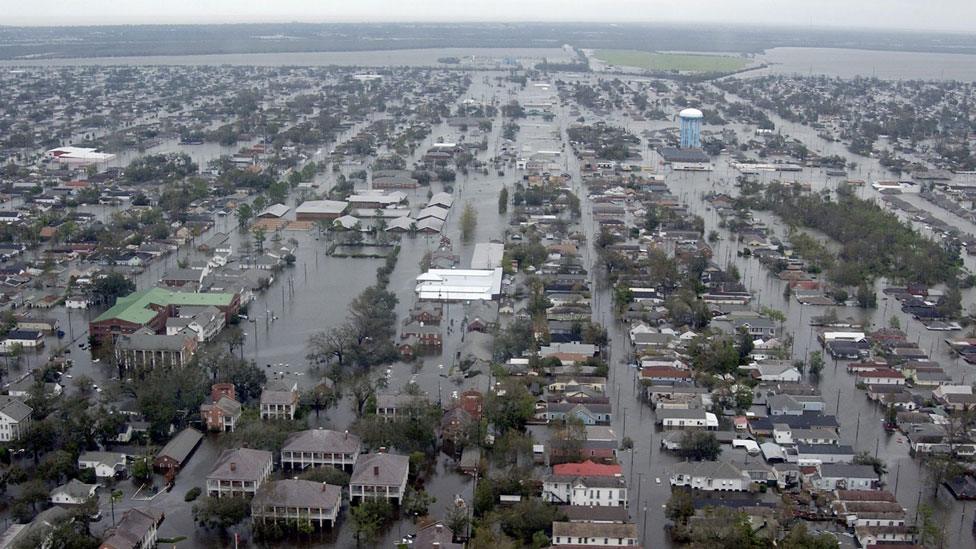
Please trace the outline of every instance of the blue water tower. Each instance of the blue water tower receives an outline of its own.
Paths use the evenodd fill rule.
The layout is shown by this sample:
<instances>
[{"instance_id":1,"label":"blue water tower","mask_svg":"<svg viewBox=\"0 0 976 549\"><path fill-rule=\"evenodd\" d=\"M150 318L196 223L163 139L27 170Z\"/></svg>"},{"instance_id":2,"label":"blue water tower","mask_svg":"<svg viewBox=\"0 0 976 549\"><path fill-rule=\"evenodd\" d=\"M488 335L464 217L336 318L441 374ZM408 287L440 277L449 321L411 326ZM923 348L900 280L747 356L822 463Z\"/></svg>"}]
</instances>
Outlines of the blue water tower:
<instances>
[{"instance_id":1,"label":"blue water tower","mask_svg":"<svg viewBox=\"0 0 976 549\"><path fill-rule=\"evenodd\" d=\"M700 110L692 108L683 109L679 114L680 124L680 147L684 149L691 148L701 148L701 129L703 114Z\"/></svg>"}]
</instances>

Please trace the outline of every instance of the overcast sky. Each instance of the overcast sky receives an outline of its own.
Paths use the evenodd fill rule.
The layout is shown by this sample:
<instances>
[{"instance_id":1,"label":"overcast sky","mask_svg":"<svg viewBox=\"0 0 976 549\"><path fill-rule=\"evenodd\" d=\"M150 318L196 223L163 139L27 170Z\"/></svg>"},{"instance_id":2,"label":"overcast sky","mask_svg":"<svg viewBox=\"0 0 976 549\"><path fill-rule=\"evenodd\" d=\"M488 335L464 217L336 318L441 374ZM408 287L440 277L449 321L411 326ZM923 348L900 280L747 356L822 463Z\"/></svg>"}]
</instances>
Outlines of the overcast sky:
<instances>
[{"instance_id":1,"label":"overcast sky","mask_svg":"<svg viewBox=\"0 0 976 549\"><path fill-rule=\"evenodd\" d=\"M2 0L6 5L0 18L0 25L73 25L149 23L210 23L299 21L303 22L396 21L588 21L629 22L693 22L877 28L973 32L976 15L976 0L466 0L70 0Z\"/></svg>"}]
</instances>

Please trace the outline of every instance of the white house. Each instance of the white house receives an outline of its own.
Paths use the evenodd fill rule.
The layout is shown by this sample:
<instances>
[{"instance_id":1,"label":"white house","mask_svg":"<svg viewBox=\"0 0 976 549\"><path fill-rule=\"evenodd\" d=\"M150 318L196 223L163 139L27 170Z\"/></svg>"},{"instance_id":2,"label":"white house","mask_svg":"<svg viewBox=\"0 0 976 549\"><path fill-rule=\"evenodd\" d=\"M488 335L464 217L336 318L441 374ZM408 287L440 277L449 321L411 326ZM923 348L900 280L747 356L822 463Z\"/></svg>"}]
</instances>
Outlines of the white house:
<instances>
[{"instance_id":1,"label":"white house","mask_svg":"<svg viewBox=\"0 0 976 549\"><path fill-rule=\"evenodd\" d=\"M884 368L875 370L858 372L855 376L855 383L867 385L905 385L906 381L904 375L900 372L896 370Z\"/></svg>"},{"instance_id":2,"label":"white house","mask_svg":"<svg viewBox=\"0 0 976 549\"><path fill-rule=\"evenodd\" d=\"M818 472L811 476L811 483L816 489L824 491L831 491L839 489L848 490L872 490L876 488L878 483L878 476L872 466L867 465L835 464L828 463L820 465Z\"/></svg>"},{"instance_id":3,"label":"white house","mask_svg":"<svg viewBox=\"0 0 976 549\"><path fill-rule=\"evenodd\" d=\"M73 478L72 480L52 490L51 495L51 501L53 504L72 505L79 505L87 502L90 498L94 496L99 484L87 484Z\"/></svg>"},{"instance_id":4,"label":"white house","mask_svg":"<svg viewBox=\"0 0 976 549\"><path fill-rule=\"evenodd\" d=\"M699 408L686 409L674 408L668 408L662 409L660 408L655 412L659 423L666 429L705 429L714 430L718 428L718 420L716 415Z\"/></svg>"},{"instance_id":5,"label":"white house","mask_svg":"<svg viewBox=\"0 0 976 549\"><path fill-rule=\"evenodd\" d=\"M676 464L672 469L670 480L671 487L682 486L704 491L747 491L752 482L748 474L729 462L719 461L704 461L702 462L684 462Z\"/></svg>"},{"instance_id":6,"label":"white house","mask_svg":"<svg viewBox=\"0 0 976 549\"><path fill-rule=\"evenodd\" d=\"M78 459L78 467L81 469L94 469L96 477L102 479L112 478L115 474L126 470L127 464L125 454L113 452L85 452L80 455Z\"/></svg>"},{"instance_id":7,"label":"white house","mask_svg":"<svg viewBox=\"0 0 976 549\"><path fill-rule=\"evenodd\" d=\"M383 453L366 454L358 459L350 479L349 495L351 500L362 500L368 498L384 498L388 500L392 500L396 503L402 502L405 492L409 470L409 460L407 456Z\"/></svg>"},{"instance_id":8,"label":"white house","mask_svg":"<svg viewBox=\"0 0 976 549\"><path fill-rule=\"evenodd\" d=\"M770 361L742 367L740 369L751 370L753 377L762 381L773 382L787 382L794 383L799 382L802 376L798 369L792 365L791 361Z\"/></svg>"},{"instance_id":9,"label":"white house","mask_svg":"<svg viewBox=\"0 0 976 549\"><path fill-rule=\"evenodd\" d=\"M543 500L558 504L579 506L624 507L628 504L627 487L619 465L607 465L587 461L580 463L567 463L554 466L553 473L544 480L542 494Z\"/></svg>"},{"instance_id":10,"label":"white house","mask_svg":"<svg viewBox=\"0 0 976 549\"><path fill-rule=\"evenodd\" d=\"M21 438L29 429L32 417L33 409L18 398L7 396L0 396L0 442L9 442Z\"/></svg>"},{"instance_id":11,"label":"white house","mask_svg":"<svg viewBox=\"0 0 976 549\"><path fill-rule=\"evenodd\" d=\"M552 547L556 548L565 547L609 547L636 546L638 542L637 526L633 523L593 522L552 522L553 532Z\"/></svg>"}]
</instances>

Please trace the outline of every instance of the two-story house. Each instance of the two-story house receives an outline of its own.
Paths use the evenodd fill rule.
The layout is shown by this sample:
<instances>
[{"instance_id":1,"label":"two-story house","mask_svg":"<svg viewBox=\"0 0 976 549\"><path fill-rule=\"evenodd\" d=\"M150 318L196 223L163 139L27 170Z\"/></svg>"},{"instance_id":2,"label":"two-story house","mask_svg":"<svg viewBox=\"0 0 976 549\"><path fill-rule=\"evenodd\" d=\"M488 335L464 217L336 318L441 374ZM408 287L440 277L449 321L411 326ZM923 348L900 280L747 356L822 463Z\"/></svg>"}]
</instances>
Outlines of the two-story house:
<instances>
[{"instance_id":1,"label":"two-story house","mask_svg":"<svg viewBox=\"0 0 976 549\"><path fill-rule=\"evenodd\" d=\"M242 448L240 449L226 449L219 456L213 469L206 479L207 494L212 497L252 497L271 474L273 463L273 457L270 451Z\"/></svg>"}]
</instances>

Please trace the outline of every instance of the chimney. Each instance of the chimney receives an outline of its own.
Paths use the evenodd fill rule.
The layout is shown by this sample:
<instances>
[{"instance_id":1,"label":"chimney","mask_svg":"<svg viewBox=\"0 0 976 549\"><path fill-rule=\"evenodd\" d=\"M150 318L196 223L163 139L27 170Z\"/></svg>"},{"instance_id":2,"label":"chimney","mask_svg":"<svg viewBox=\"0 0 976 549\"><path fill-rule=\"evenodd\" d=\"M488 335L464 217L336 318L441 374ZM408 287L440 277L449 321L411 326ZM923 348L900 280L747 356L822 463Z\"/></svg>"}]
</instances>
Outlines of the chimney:
<instances>
[{"instance_id":1,"label":"chimney","mask_svg":"<svg viewBox=\"0 0 976 549\"><path fill-rule=\"evenodd\" d=\"M385 447L381 447L378 449L378 453L385 454L387 450L388 449L384 446Z\"/></svg>"},{"instance_id":2,"label":"chimney","mask_svg":"<svg viewBox=\"0 0 976 549\"><path fill-rule=\"evenodd\" d=\"M378 476L379 474L379 468L378 466L374 466L373 468L373 472L374 476Z\"/></svg>"},{"instance_id":3,"label":"chimney","mask_svg":"<svg viewBox=\"0 0 976 549\"><path fill-rule=\"evenodd\" d=\"M324 492L326 491L327 487L327 483L325 482L324 481L321 485L321 491Z\"/></svg>"},{"instance_id":4,"label":"chimney","mask_svg":"<svg viewBox=\"0 0 976 549\"><path fill-rule=\"evenodd\" d=\"M437 534L441 534L443 530L443 525L439 523L438 522L435 526L435 531Z\"/></svg>"},{"instance_id":5,"label":"chimney","mask_svg":"<svg viewBox=\"0 0 976 549\"><path fill-rule=\"evenodd\" d=\"M236 471L237 469L237 467L236 462L231 462L230 465L230 470L232 471Z\"/></svg>"},{"instance_id":6,"label":"chimney","mask_svg":"<svg viewBox=\"0 0 976 549\"><path fill-rule=\"evenodd\" d=\"M344 432L344 439L347 439L348 437L349 432L350 431L346 430Z\"/></svg>"}]
</instances>

